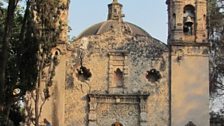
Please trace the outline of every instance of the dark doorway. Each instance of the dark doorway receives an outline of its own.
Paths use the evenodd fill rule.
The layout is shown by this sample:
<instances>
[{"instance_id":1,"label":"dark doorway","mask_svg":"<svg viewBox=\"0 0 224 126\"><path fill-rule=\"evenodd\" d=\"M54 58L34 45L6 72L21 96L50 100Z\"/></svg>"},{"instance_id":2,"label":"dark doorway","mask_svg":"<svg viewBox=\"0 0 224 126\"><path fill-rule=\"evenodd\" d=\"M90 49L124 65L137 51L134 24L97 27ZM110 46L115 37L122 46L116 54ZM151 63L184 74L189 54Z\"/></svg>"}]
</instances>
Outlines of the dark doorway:
<instances>
[{"instance_id":1,"label":"dark doorway","mask_svg":"<svg viewBox=\"0 0 224 126\"><path fill-rule=\"evenodd\" d=\"M112 126L124 126L120 123L118 122L114 122L116 123L112 124Z\"/></svg>"}]
</instances>

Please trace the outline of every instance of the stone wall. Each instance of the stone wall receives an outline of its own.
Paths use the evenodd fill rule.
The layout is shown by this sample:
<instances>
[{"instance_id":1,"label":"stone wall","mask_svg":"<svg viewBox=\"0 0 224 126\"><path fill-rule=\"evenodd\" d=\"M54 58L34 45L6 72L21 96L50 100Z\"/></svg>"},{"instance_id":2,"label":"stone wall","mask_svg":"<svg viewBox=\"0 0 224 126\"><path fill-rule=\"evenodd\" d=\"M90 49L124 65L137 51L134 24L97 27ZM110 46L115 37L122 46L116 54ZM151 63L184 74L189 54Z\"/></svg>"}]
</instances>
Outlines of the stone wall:
<instances>
[{"instance_id":1,"label":"stone wall","mask_svg":"<svg viewBox=\"0 0 224 126\"><path fill-rule=\"evenodd\" d=\"M171 63L171 76L172 108L172 125L174 126L185 125L189 122L193 122L195 125L199 125L208 126L209 124L209 69L208 48L205 46L191 46L187 47L179 46L173 46L171 56L172 54Z\"/></svg>"},{"instance_id":2,"label":"stone wall","mask_svg":"<svg viewBox=\"0 0 224 126\"><path fill-rule=\"evenodd\" d=\"M132 126L142 125L168 125L168 116L169 109L168 105L169 101L168 92L168 58L167 47L157 40L149 37L139 36L133 36L119 32L110 31L103 34L86 37L76 40L69 49L70 53L68 57L70 58L67 64L67 82L65 96L65 126L82 125L94 125L101 126L112 125L112 122L119 121L125 125L134 125ZM141 112L141 103L129 105L121 103L114 103L109 106L107 104L99 103L97 109L94 114L90 114L90 100L88 94L109 95L108 97L115 95L125 95L123 96L135 95L139 97L144 94L149 95L144 104L145 106L145 112ZM123 71L123 81L119 82L114 77L114 72L119 68L122 73ZM85 69L92 74L89 77L80 75L80 71L81 67ZM107 111L111 112L104 117L99 109L104 108L109 107ZM133 118L127 118L129 110L134 112ZM94 117L97 121L91 123ZM117 118L117 114L124 116ZM118 83L122 83L117 88ZM115 116L111 116L114 112ZM131 120L135 122L131 124Z\"/></svg>"}]
</instances>

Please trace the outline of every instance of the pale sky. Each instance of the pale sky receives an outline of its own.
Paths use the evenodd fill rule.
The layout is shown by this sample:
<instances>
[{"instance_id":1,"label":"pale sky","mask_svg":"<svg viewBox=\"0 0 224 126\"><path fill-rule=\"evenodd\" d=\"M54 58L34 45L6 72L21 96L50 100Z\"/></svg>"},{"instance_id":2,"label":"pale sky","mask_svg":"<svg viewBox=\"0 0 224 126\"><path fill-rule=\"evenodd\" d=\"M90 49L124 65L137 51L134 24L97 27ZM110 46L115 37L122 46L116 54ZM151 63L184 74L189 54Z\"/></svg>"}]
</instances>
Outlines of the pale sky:
<instances>
[{"instance_id":1,"label":"pale sky","mask_svg":"<svg viewBox=\"0 0 224 126\"><path fill-rule=\"evenodd\" d=\"M137 25L144 29L147 32L152 36L166 43L167 39L167 7L165 3L165 0L119 0L120 3L123 4L123 12L125 16L124 20ZM70 6L69 17L69 24L72 29L71 33L70 31L70 36L77 36L83 31L94 24L104 21L107 19L107 15L108 11L107 5L113 1L111 0L71 0Z\"/></svg>"}]
</instances>

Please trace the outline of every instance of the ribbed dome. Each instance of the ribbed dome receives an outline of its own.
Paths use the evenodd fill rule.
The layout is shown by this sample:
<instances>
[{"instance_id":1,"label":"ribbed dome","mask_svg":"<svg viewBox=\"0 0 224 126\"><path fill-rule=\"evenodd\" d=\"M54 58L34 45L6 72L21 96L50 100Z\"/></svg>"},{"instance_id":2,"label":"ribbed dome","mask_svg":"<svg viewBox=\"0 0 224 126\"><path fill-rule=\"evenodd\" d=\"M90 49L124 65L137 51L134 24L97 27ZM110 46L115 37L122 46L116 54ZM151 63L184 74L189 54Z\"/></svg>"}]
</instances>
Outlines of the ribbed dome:
<instances>
[{"instance_id":1,"label":"ribbed dome","mask_svg":"<svg viewBox=\"0 0 224 126\"><path fill-rule=\"evenodd\" d=\"M102 34L111 30L118 25L118 21L114 20L109 20L102 22L94 25L90 27L80 34L78 38L84 37L92 35L97 35ZM123 26L129 31L131 35L135 36L137 35L141 36L145 36L150 37L150 35L145 31L141 28L131 23L127 22L121 22L124 23L120 26Z\"/></svg>"}]
</instances>

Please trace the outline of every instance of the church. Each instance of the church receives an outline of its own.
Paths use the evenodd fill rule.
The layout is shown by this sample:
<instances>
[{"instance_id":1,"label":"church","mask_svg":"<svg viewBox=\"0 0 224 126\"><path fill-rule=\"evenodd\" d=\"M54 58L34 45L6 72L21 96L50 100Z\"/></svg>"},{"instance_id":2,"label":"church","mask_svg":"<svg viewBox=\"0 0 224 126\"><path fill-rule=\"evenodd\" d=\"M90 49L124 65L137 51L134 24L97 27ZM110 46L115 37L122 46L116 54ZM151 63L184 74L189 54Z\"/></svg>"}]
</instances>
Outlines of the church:
<instances>
[{"instance_id":1,"label":"church","mask_svg":"<svg viewBox=\"0 0 224 126\"><path fill-rule=\"evenodd\" d=\"M116 0L114 0L108 6L108 15L107 20L93 25L82 32L78 38L73 43L69 44L66 39L67 34L65 29L64 40L59 43L52 53L58 58L59 62L55 69L55 74L50 91L51 95L44 105L40 120L46 120L54 126L209 126L209 60L208 53L209 45L207 39L207 18L207 0L167 0L168 10L168 44L165 44L155 38L138 26L123 20L124 15L122 11L123 5ZM64 12L63 21L67 22L68 12Z\"/></svg>"}]
</instances>

